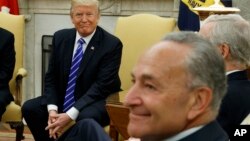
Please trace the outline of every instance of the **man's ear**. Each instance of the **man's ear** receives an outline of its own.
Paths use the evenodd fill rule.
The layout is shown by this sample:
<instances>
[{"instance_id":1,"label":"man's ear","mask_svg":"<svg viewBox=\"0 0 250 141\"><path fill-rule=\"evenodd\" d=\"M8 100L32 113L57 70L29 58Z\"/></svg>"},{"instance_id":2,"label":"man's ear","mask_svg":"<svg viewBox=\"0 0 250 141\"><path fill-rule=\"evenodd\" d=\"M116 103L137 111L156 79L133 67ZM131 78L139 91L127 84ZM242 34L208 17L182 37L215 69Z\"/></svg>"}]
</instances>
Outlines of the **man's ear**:
<instances>
[{"instance_id":1,"label":"man's ear","mask_svg":"<svg viewBox=\"0 0 250 141\"><path fill-rule=\"evenodd\" d=\"M212 100L212 90L210 88L206 87L200 87L193 91L192 95L191 106L190 111L188 113L188 117L187 115L188 120L192 120L204 113L208 108Z\"/></svg>"},{"instance_id":2,"label":"man's ear","mask_svg":"<svg viewBox=\"0 0 250 141\"><path fill-rule=\"evenodd\" d=\"M224 43L219 46L219 47L221 54L222 55L224 59L228 57L230 53L230 49L228 45L229 44Z\"/></svg>"}]
</instances>

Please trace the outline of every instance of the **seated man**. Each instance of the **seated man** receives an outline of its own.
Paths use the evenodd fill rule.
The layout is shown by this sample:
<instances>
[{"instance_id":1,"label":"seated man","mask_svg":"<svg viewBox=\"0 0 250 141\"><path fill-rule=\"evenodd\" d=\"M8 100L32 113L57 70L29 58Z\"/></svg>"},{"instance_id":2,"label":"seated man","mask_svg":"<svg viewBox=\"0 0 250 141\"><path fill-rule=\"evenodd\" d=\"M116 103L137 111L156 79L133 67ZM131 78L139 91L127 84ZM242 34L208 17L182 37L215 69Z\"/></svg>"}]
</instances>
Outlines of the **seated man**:
<instances>
[{"instance_id":1,"label":"seated man","mask_svg":"<svg viewBox=\"0 0 250 141\"><path fill-rule=\"evenodd\" d=\"M129 107L130 111L128 128L128 132L132 137L139 138L144 141L160 141L164 140L171 141L227 141L229 140L227 135L215 120L222 99L226 91L226 79L223 59L215 47L209 42L200 37L197 34L188 32L172 33L148 50L139 60L132 72L132 80L134 83L126 96L125 105Z\"/></svg>"},{"instance_id":2,"label":"seated man","mask_svg":"<svg viewBox=\"0 0 250 141\"><path fill-rule=\"evenodd\" d=\"M70 18L75 28L60 30L54 33L52 44L53 47L49 63L48 70L45 77L45 86L43 95L27 101L22 105L22 114L33 136L36 141L53 141L57 138L57 134L67 129L68 125L74 120L76 124L86 118L94 119L100 126L105 126L109 124L109 119L108 114L105 108L106 98L111 94L120 91L120 79L118 73L120 65L122 52L122 44L119 39L106 31L98 25L101 14L98 0L71 0Z\"/></svg>"},{"instance_id":3,"label":"seated man","mask_svg":"<svg viewBox=\"0 0 250 141\"><path fill-rule=\"evenodd\" d=\"M249 67L250 57L250 26L248 22L239 15L235 14L231 14L227 15L212 15L205 20L200 30L200 34L211 41L213 45L217 46L220 51L221 55L223 56L226 67L226 71L228 82L228 86L226 95L223 100L217 119L221 125L223 129L227 132L229 136L233 136L236 129L247 115L250 113L250 82L247 77L247 73L246 69Z\"/></svg>"},{"instance_id":4,"label":"seated man","mask_svg":"<svg viewBox=\"0 0 250 141\"><path fill-rule=\"evenodd\" d=\"M0 44L0 121L3 114L6 110L6 106L12 101L14 100L9 88L9 83L13 75L13 73L15 65L15 58L14 39L14 35L10 32L2 28L0 28L0 35L1 39Z\"/></svg>"},{"instance_id":5,"label":"seated man","mask_svg":"<svg viewBox=\"0 0 250 141\"><path fill-rule=\"evenodd\" d=\"M128 130L132 140L153 141L229 141L228 136L215 120L218 112L221 100L226 91L226 79L223 59L216 48L211 43L200 37L196 34L191 32L170 33L168 36L148 50L139 60L132 72L132 80L134 84L130 89L126 97L125 104L130 110ZM75 125L71 131L78 131L68 135L65 140L74 138L74 136L80 136L84 137L88 133L94 133L106 140L107 134L103 133L101 126L89 122L93 128L89 128L89 132L80 127Z\"/></svg>"}]
</instances>

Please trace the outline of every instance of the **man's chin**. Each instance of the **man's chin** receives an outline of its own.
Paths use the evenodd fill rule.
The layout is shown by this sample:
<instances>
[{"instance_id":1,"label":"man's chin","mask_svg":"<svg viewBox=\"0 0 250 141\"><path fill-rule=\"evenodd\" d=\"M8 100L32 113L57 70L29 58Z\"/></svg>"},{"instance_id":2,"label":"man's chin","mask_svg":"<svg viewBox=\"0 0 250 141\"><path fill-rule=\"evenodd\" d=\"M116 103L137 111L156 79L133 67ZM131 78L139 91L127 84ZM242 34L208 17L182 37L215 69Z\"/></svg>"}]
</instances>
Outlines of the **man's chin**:
<instances>
[{"instance_id":1,"label":"man's chin","mask_svg":"<svg viewBox=\"0 0 250 141\"><path fill-rule=\"evenodd\" d=\"M81 36L85 37L91 34L92 33L89 29L81 28L80 28L78 32L79 32Z\"/></svg>"},{"instance_id":2,"label":"man's chin","mask_svg":"<svg viewBox=\"0 0 250 141\"><path fill-rule=\"evenodd\" d=\"M137 124L129 124L128 127L127 131L128 129L128 133L131 137L140 138L144 135L144 133L142 129L144 129L141 125Z\"/></svg>"}]
</instances>

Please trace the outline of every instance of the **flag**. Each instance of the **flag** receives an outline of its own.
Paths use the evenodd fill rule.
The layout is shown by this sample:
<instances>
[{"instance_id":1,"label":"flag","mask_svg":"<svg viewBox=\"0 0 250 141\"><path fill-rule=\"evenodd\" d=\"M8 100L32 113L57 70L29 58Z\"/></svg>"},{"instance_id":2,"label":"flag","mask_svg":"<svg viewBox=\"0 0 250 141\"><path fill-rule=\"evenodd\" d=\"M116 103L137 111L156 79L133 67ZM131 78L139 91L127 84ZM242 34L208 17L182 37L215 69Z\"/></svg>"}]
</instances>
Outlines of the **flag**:
<instances>
[{"instance_id":1,"label":"flag","mask_svg":"<svg viewBox=\"0 0 250 141\"><path fill-rule=\"evenodd\" d=\"M232 0L221 0L222 4L226 7L232 7Z\"/></svg>"},{"instance_id":2,"label":"flag","mask_svg":"<svg viewBox=\"0 0 250 141\"><path fill-rule=\"evenodd\" d=\"M202 7L200 6L207 7L213 4L214 4L214 0L180 0L179 10L178 23L178 28L182 31L199 31L200 27L200 21L199 17L198 12L193 10L193 8L198 7ZM222 4L223 4L228 7L231 7L232 5L232 0L221 0Z\"/></svg>"},{"instance_id":3,"label":"flag","mask_svg":"<svg viewBox=\"0 0 250 141\"><path fill-rule=\"evenodd\" d=\"M0 7L5 6L9 8L10 10L9 14L10 13L11 14L18 15L19 13L19 11L18 0L0 0Z\"/></svg>"}]
</instances>

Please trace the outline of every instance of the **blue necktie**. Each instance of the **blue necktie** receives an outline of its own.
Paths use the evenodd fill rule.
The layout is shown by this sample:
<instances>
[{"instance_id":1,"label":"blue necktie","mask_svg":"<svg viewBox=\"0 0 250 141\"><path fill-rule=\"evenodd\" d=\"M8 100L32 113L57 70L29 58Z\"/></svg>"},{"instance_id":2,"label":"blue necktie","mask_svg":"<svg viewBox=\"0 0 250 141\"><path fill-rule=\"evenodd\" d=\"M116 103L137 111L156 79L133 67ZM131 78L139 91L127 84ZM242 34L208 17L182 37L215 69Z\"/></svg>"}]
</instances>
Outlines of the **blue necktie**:
<instances>
[{"instance_id":1,"label":"blue necktie","mask_svg":"<svg viewBox=\"0 0 250 141\"><path fill-rule=\"evenodd\" d=\"M66 88L66 93L64 101L63 110L65 112L72 107L75 102L74 95L75 88L77 75L78 73L79 66L81 62L83 55L83 44L86 42L81 38L80 38L77 43L78 43L78 46L76 51L72 60L70 74L68 79L67 90Z\"/></svg>"}]
</instances>

